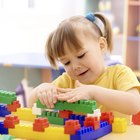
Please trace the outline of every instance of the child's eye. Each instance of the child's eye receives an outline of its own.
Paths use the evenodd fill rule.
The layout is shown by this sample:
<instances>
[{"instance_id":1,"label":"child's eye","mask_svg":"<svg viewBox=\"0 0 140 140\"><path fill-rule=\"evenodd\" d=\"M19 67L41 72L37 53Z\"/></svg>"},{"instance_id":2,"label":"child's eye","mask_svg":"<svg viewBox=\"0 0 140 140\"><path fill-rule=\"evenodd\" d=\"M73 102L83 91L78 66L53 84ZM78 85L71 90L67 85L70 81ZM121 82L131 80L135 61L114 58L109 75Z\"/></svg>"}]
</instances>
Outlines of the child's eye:
<instances>
[{"instance_id":1,"label":"child's eye","mask_svg":"<svg viewBox=\"0 0 140 140\"><path fill-rule=\"evenodd\" d=\"M78 58L80 58L84 57L86 53L81 54L83 55L78 56Z\"/></svg>"},{"instance_id":2,"label":"child's eye","mask_svg":"<svg viewBox=\"0 0 140 140\"><path fill-rule=\"evenodd\" d=\"M70 61L69 61L65 63L63 64L65 65L69 65L70 63Z\"/></svg>"}]
</instances>

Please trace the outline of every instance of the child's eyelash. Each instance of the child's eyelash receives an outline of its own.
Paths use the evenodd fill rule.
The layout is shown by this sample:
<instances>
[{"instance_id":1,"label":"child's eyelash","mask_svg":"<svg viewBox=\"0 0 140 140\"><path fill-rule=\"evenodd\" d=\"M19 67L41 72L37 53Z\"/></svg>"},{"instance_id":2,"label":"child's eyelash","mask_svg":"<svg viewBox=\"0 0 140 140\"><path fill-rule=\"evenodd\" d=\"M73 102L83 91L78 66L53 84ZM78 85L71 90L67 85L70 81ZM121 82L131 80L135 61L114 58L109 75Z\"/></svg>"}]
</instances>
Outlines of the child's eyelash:
<instances>
[{"instance_id":1,"label":"child's eyelash","mask_svg":"<svg viewBox=\"0 0 140 140\"><path fill-rule=\"evenodd\" d=\"M69 61L64 64L65 65L69 65L70 63L70 61Z\"/></svg>"},{"instance_id":2,"label":"child's eyelash","mask_svg":"<svg viewBox=\"0 0 140 140\"><path fill-rule=\"evenodd\" d=\"M85 57L83 56L87 53L85 53L77 57L80 58Z\"/></svg>"}]
</instances>

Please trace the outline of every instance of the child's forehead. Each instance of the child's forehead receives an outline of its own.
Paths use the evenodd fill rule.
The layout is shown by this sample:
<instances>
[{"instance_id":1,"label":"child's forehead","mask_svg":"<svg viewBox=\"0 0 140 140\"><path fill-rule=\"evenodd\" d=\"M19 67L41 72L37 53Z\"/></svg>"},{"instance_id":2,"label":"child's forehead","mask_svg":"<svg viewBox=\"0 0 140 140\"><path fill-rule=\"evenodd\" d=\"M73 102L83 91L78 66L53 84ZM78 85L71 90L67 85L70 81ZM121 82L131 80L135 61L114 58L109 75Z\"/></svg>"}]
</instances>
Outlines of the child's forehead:
<instances>
[{"instance_id":1,"label":"child's forehead","mask_svg":"<svg viewBox=\"0 0 140 140\"><path fill-rule=\"evenodd\" d=\"M70 54L77 55L83 52L84 50L85 52L85 48L79 48L79 50L74 49L76 50L72 49L74 50L66 49L63 55L59 57L59 60L62 60L68 57Z\"/></svg>"}]
</instances>

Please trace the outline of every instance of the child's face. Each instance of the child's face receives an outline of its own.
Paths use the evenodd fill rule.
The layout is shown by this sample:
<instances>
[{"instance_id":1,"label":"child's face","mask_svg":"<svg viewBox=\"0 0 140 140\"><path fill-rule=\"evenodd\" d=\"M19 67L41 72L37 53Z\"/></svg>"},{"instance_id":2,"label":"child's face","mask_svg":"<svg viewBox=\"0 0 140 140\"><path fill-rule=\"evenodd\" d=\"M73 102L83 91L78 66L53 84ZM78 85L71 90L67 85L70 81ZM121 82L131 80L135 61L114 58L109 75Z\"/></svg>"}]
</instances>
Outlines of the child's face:
<instances>
[{"instance_id":1,"label":"child's face","mask_svg":"<svg viewBox=\"0 0 140 140\"><path fill-rule=\"evenodd\" d=\"M73 52L68 49L65 50L66 54L65 52L66 55L62 57L60 57L60 61L64 66L65 71L67 72L72 79L77 80L82 83L85 84L89 84L94 82L105 70L104 62L103 58L103 54L105 49L105 41L101 40L104 38L97 39L99 40L94 40L93 38L84 36L82 33L80 36L79 34L79 39L80 39L83 45L81 50L77 52Z\"/></svg>"}]
</instances>

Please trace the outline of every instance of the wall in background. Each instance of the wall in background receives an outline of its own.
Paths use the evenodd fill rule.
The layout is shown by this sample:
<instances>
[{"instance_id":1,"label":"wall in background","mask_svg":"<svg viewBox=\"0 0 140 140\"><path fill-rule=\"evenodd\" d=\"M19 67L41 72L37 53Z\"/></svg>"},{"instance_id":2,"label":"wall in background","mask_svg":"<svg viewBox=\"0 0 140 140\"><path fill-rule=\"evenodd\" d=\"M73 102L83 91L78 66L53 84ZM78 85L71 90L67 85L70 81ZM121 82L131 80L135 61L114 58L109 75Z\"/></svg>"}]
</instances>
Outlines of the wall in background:
<instances>
[{"instance_id":1,"label":"wall in background","mask_svg":"<svg viewBox=\"0 0 140 140\"><path fill-rule=\"evenodd\" d=\"M0 20L1 18L0 25L0 39L1 37L0 46L0 54L14 53L29 52L39 52L43 53L44 51L44 46L49 33L55 29L60 22L64 19L77 14L84 14L85 12L85 0L33 0L0 0Z\"/></svg>"},{"instance_id":2,"label":"wall in background","mask_svg":"<svg viewBox=\"0 0 140 140\"><path fill-rule=\"evenodd\" d=\"M25 72L23 68L7 67L0 67L0 89L6 90L15 91L15 89L22 80L24 78L25 74ZM40 69L28 69L27 72L28 70L28 74L27 78L29 85L29 86L33 86L34 87L41 83L41 73Z\"/></svg>"}]
</instances>

